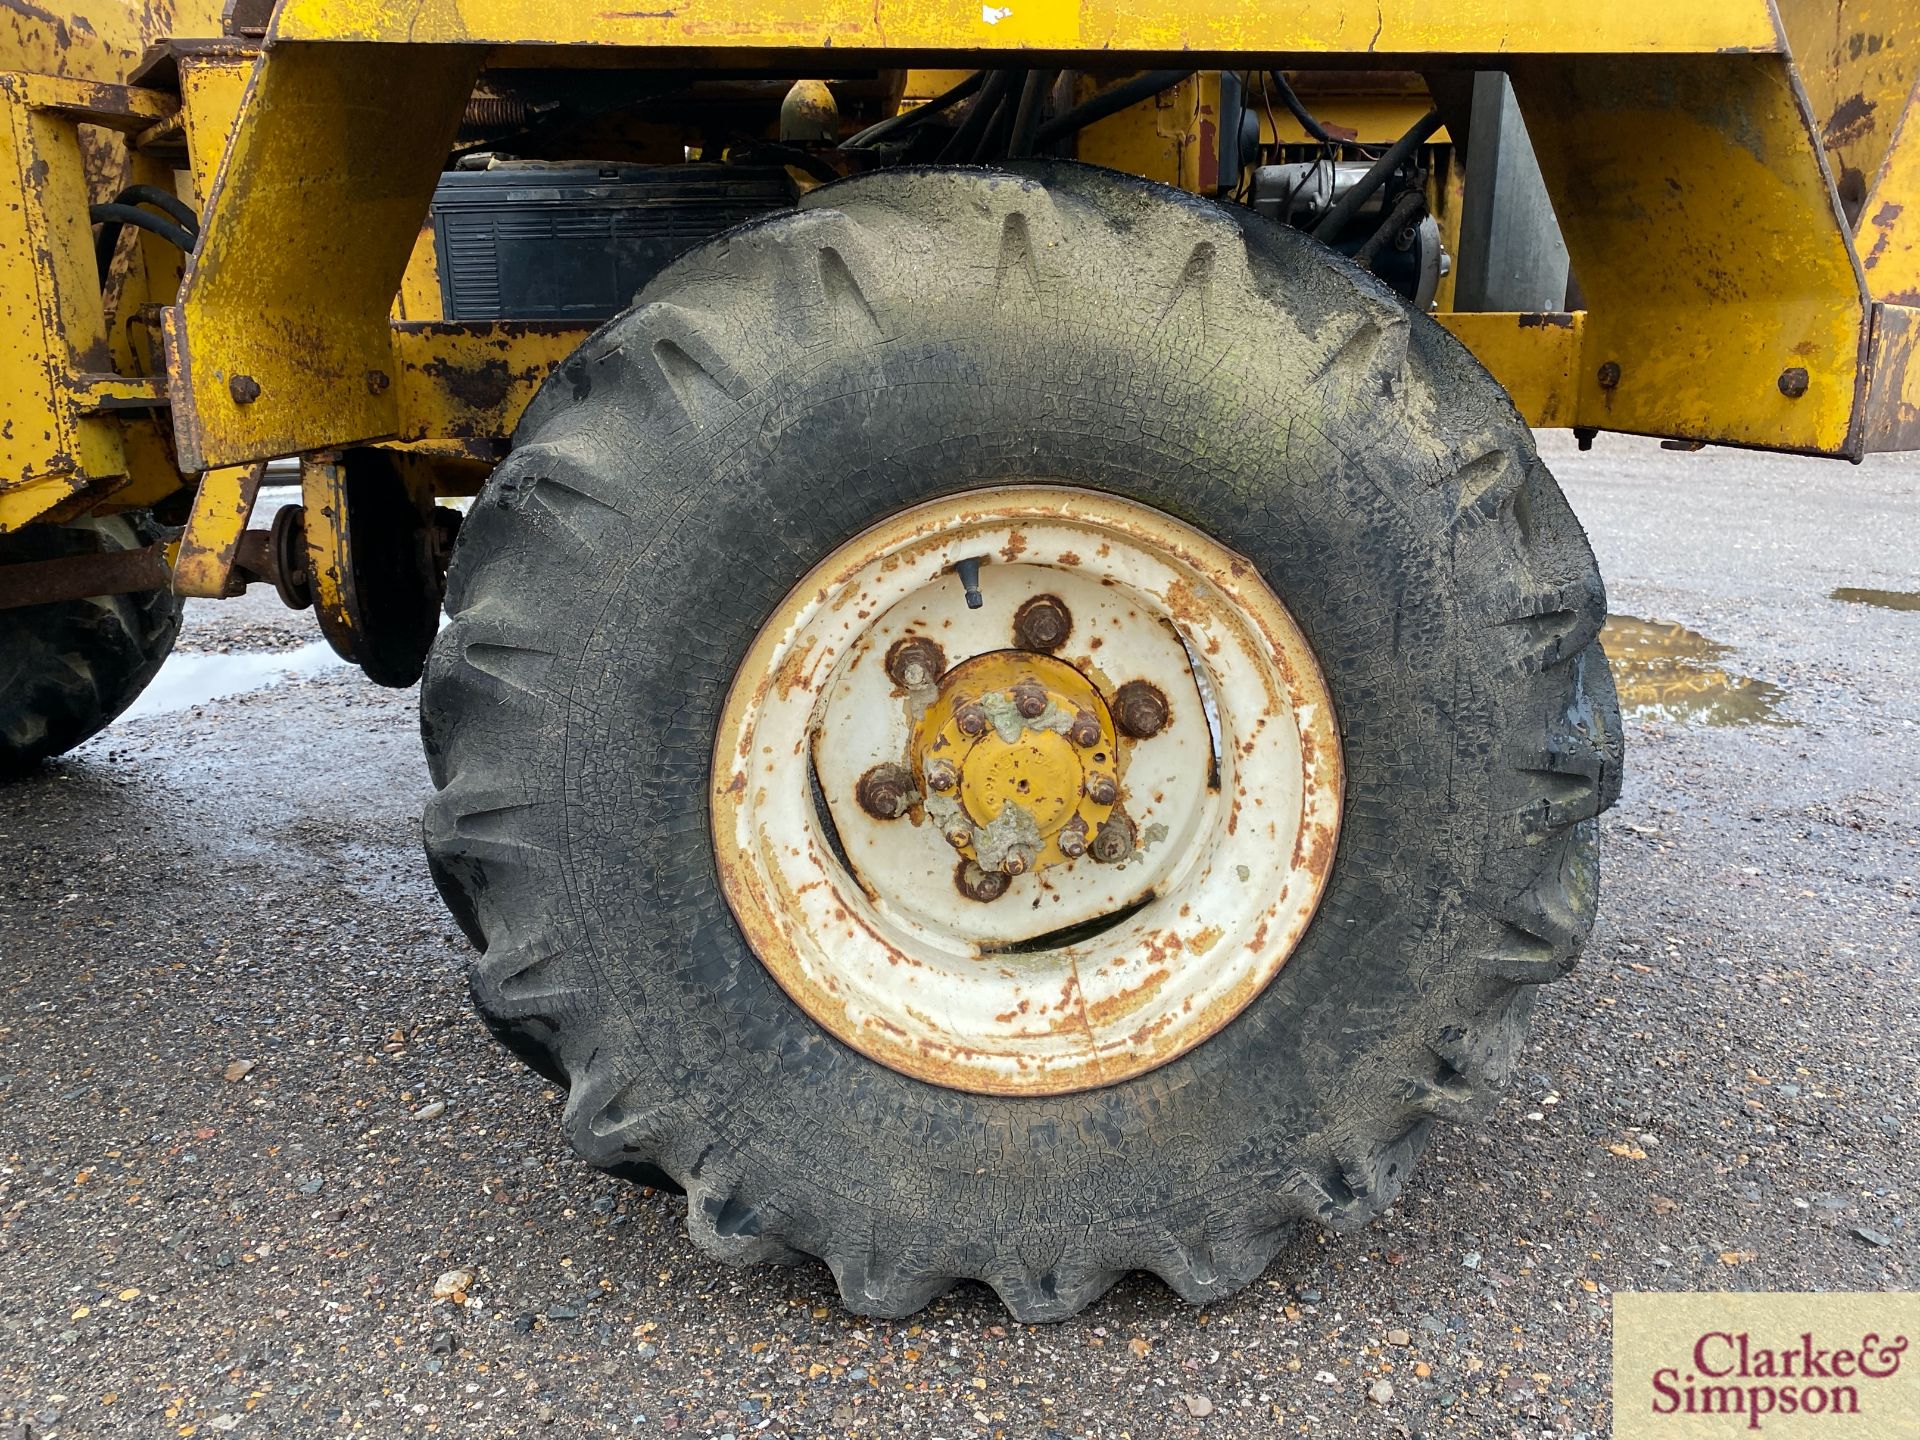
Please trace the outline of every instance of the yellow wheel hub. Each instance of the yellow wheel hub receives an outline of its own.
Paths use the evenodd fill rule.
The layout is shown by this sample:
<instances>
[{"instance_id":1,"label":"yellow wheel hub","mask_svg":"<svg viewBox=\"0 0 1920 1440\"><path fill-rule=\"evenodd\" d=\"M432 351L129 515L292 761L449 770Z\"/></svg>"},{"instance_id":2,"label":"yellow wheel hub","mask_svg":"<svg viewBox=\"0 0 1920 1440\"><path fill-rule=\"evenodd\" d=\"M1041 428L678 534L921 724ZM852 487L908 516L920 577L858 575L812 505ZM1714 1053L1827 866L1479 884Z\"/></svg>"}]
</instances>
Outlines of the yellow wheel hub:
<instances>
[{"instance_id":1,"label":"yellow wheel hub","mask_svg":"<svg viewBox=\"0 0 1920 1440\"><path fill-rule=\"evenodd\" d=\"M1047 656L1008 649L980 655L955 667L940 681L937 696L914 728L913 753L928 816L954 848L986 869L1016 875L1079 858L1112 812L1120 794L1119 748L1108 708L1092 682L1072 665Z\"/></svg>"}]
</instances>

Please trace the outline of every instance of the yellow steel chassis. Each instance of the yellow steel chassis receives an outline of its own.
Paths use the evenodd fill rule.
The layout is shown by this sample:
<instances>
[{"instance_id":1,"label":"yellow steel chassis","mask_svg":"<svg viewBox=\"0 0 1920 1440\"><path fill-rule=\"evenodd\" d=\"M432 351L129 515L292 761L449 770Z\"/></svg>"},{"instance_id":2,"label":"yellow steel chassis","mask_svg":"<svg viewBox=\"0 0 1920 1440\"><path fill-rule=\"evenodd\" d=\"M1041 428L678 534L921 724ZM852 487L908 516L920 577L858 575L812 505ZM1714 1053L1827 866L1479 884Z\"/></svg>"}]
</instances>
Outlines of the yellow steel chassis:
<instances>
[{"instance_id":1,"label":"yellow steel chassis","mask_svg":"<svg viewBox=\"0 0 1920 1440\"><path fill-rule=\"evenodd\" d=\"M1570 14L1562 0L1299 0L1005 0L678 0L666 7L611 9L519 0L282 0L261 45L181 42L144 73L131 67L127 0L90 0L116 42L84 53L0 21L0 309L24 342L0 363L0 531L105 505L142 505L205 475L179 588L218 594L251 498L249 462L370 443L407 445L419 457L491 462L535 388L585 334L560 325L441 323L420 299L420 227L468 97L488 66L717 68L832 73L835 67L936 69L1031 63L1113 70L1169 66L1508 73L1532 138L1586 307L1570 314L1441 313L1536 422L1846 456L1920 445L1920 367L1909 364L1920 330L1920 119L1920 0L1702 0L1686 5L1627 0ZM92 269L87 126L129 137L124 173L161 182L182 162L203 209L201 245L189 263L144 239L104 301ZM1214 82L1206 73L1182 91L1176 116L1142 105L1091 130L1082 154L1197 189L1214 180L1191 138L1211 133ZM188 41L217 27L183 5L146 26Z\"/></svg>"}]
</instances>

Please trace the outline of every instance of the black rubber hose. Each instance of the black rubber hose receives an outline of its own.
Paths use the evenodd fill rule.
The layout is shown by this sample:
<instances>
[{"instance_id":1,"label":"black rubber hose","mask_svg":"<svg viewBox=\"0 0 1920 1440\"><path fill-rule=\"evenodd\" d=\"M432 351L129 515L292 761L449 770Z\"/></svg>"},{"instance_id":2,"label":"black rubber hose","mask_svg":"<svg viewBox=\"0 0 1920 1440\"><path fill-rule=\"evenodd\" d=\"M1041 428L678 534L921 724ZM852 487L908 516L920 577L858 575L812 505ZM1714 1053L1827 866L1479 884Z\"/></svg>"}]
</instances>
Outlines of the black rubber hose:
<instances>
[{"instance_id":1,"label":"black rubber hose","mask_svg":"<svg viewBox=\"0 0 1920 1440\"><path fill-rule=\"evenodd\" d=\"M1335 146L1340 143L1331 136L1305 106L1282 72L1275 70L1267 73L1284 105L1309 136L1321 144Z\"/></svg>"},{"instance_id":2,"label":"black rubber hose","mask_svg":"<svg viewBox=\"0 0 1920 1440\"><path fill-rule=\"evenodd\" d=\"M174 221L131 205L116 203L94 204L89 209L90 220L102 226L96 241L96 265L102 285L106 281L122 230L127 225L146 230L172 243L184 253L191 254L197 238Z\"/></svg>"},{"instance_id":3,"label":"black rubber hose","mask_svg":"<svg viewBox=\"0 0 1920 1440\"><path fill-rule=\"evenodd\" d=\"M1431 110L1388 149L1340 199L1314 229L1313 236L1323 244L1330 244L1376 190L1441 126L1440 111L1436 108Z\"/></svg>"},{"instance_id":4,"label":"black rubber hose","mask_svg":"<svg viewBox=\"0 0 1920 1440\"><path fill-rule=\"evenodd\" d=\"M971 156L972 162L978 164L1008 153L1020 95L1024 90L1027 71L1011 72L1005 91L995 109L991 120Z\"/></svg>"},{"instance_id":5,"label":"black rubber hose","mask_svg":"<svg viewBox=\"0 0 1920 1440\"><path fill-rule=\"evenodd\" d=\"M1191 76L1192 70L1150 72L1121 83L1090 98L1040 127L1035 138L1036 147L1043 148L1057 140L1163 92Z\"/></svg>"},{"instance_id":6,"label":"black rubber hose","mask_svg":"<svg viewBox=\"0 0 1920 1440\"><path fill-rule=\"evenodd\" d=\"M1415 185L1403 191L1395 200L1383 222L1352 257L1355 264L1370 272L1374 260L1390 241L1425 208L1425 194Z\"/></svg>"},{"instance_id":7,"label":"black rubber hose","mask_svg":"<svg viewBox=\"0 0 1920 1440\"><path fill-rule=\"evenodd\" d=\"M137 203L150 205L163 211L196 238L200 230L199 219L191 206L172 193L152 185L136 184L125 188L115 198L114 203Z\"/></svg>"},{"instance_id":8,"label":"black rubber hose","mask_svg":"<svg viewBox=\"0 0 1920 1440\"><path fill-rule=\"evenodd\" d=\"M1029 72L1020 96L1008 149L1009 158L1025 158L1033 154L1037 145L1037 136L1048 96L1058 75L1058 70L1036 69Z\"/></svg>"},{"instance_id":9,"label":"black rubber hose","mask_svg":"<svg viewBox=\"0 0 1920 1440\"><path fill-rule=\"evenodd\" d=\"M1009 73L1003 70L992 72L983 83L971 112L938 155L938 163L964 163L970 159L999 107L999 103L1009 83Z\"/></svg>"},{"instance_id":10,"label":"black rubber hose","mask_svg":"<svg viewBox=\"0 0 1920 1440\"><path fill-rule=\"evenodd\" d=\"M922 105L899 113L864 129L845 142L842 149L863 148L890 134L895 130L916 124L942 113L978 90L985 79L985 72L976 71L946 92Z\"/></svg>"}]
</instances>

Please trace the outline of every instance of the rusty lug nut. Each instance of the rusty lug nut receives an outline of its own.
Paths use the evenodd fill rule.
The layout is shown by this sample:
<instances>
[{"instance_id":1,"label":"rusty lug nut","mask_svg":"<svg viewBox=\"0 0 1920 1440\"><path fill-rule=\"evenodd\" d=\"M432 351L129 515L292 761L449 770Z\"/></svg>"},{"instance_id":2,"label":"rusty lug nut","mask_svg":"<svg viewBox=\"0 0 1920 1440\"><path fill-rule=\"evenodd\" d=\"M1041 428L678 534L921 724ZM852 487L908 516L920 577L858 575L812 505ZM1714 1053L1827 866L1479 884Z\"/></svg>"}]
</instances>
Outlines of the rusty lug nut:
<instances>
[{"instance_id":1,"label":"rusty lug nut","mask_svg":"<svg viewBox=\"0 0 1920 1440\"><path fill-rule=\"evenodd\" d=\"M1030 719L1036 718L1046 711L1048 700L1047 691L1037 682L1029 679L1020 681L1012 686L1009 693L1016 710L1023 718Z\"/></svg>"},{"instance_id":2,"label":"rusty lug nut","mask_svg":"<svg viewBox=\"0 0 1920 1440\"><path fill-rule=\"evenodd\" d=\"M1143 680L1131 680L1120 686L1115 695L1111 709L1117 726L1122 733L1134 739L1146 739L1158 734L1170 721L1170 708L1164 694L1155 686Z\"/></svg>"},{"instance_id":3,"label":"rusty lug nut","mask_svg":"<svg viewBox=\"0 0 1920 1440\"><path fill-rule=\"evenodd\" d=\"M973 842L973 828L964 822L958 822L944 831L944 838L954 849L963 849Z\"/></svg>"},{"instance_id":4,"label":"rusty lug nut","mask_svg":"<svg viewBox=\"0 0 1920 1440\"><path fill-rule=\"evenodd\" d=\"M977 702L967 702L956 709L954 713L954 722L961 735L972 738L984 734L990 723L987 713Z\"/></svg>"},{"instance_id":5,"label":"rusty lug nut","mask_svg":"<svg viewBox=\"0 0 1920 1440\"><path fill-rule=\"evenodd\" d=\"M1617 388L1620 383L1622 374L1621 367L1617 361L1608 360L1599 367L1596 376L1597 382L1602 389L1611 391Z\"/></svg>"},{"instance_id":6,"label":"rusty lug nut","mask_svg":"<svg viewBox=\"0 0 1920 1440\"><path fill-rule=\"evenodd\" d=\"M969 858L961 862L955 873L956 888L967 898L984 903L996 900L1006 893L1011 883L1011 876L999 871L988 871Z\"/></svg>"},{"instance_id":7,"label":"rusty lug nut","mask_svg":"<svg viewBox=\"0 0 1920 1440\"><path fill-rule=\"evenodd\" d=\"M1787 398L1796 399L1803 397L1807 393L1809 386L1809 375L1804 367L1795 366L1784 370L1778 378L1777 385L1781 394Z\"/></svg>"},{"instance_id":8,"label":"rusty lug nut","mask_svg":"<svg viewBox=\"0 0 1920 1440\"><path fill-rule=\"evenodd\" d=\"M1002 860L1002 869L1008 876L1017 876L1028 872L1032 867L1037 856L1031 847L1023 846L1012 846Z\"/></svg>"},{"instance_id":9,"label":"rusty lug nut","mask_svg":"<svg viewBox=\"0 0 1920 1440\"><path fill-rule=\"evenodd\" d=\"M228 388L231 397L236 405L248 405L257 400L262 392L259 384L253 377L243 374L236 374L230 377Z\"/></svg>"},{"instance_id":10,"label":"rusty lug nut","mask_svg":"<svg viewBox=\"0 0 1920 1440\"><path fill-rule=\"evenodd\" d=\"M1035 652L1052 652L1064 644L1071 630L1072 622L1070 613L1059 598L1050 594L1041 594L1029 598L1016 611L1013 624L1015 642L1020 647Z\"/></svg>"},{"instance_id":11,"label":"rusty lug nut","mask_svg":"<svg viewBox=\"0 0 1920 1440\"><path fill-rule=\"evenodd\" d=\"M927 783L932 790L944 794L952 791L958 783L958 773L956 768L951 762L944 759L934 759L924 766Z\"/></svg>"},{"instance_id":12,"label":"rusty lug nut","mask_svg":"<svg viewBox=\"0 0 1920 1440\"><path fill-rule=\"evenodd\" d=\"M1081 748L1091 748L1099 743L1102 737L1102 733L1097 717L1087 710L1077 710L1067 732L1069 740L1075 745Z\"/></svg>"},{"instance_id":13,"label":"rusty lug nut","mask_svg":"<svg viewBox=\"0 0 1920 1440\"><path fill-rule=\"evenodd\" d=\"M1076 816L1060 830L1056 838L1056 843L1062 854L1069 859L1075 859L1085 854L1088 849L1086 820L1082 817Z\"/></svg>"},{"instance_id":14,"label":"rusty lug nut","mask_svg":"<svg viewBox=\"0 0 1920 1440\"><path fill-rule=\"evenodd\" d=\"M925 636L907 636L895 642L886 653L885 668L895 683L909 689L920 688L934 683L946 668L944 651L938 643Z\"/></svg>"},{"instance_id":15,"label":"rusty lug nut","mask_svg":"<svg viewBox=\"0 0 1920 1440\"><path fill-rule=\"evenodd\" d=\"M1117 812L1101 824L1090 846L1092 856L1098 863L1115 864L1124 861L1133 853L1135 842L1135 830L1130 818Z\"/></svg>"},{"instance_id":16,"label":"rusty lug nut","mask_svg":"<svg viewBox=\"0 0 1920 1440\"><path fill-rule=\"evenodd\" d=\"M861 776L856 787L856 797L862 809L875 818L885 820L896 819L907 812L917 795L912 777L906 768L894 762L883 762L872 767Z\"/></svg>"},{"instance_id":17,"label":"rusty lug nut","mask_svg":"<svg viewBox=\"0 0 1920 1440\"><path fill-rule=\"evenodd\" d=\"M1006 894L1006 888L1014 882L1014 878L996 870L984 870L972 860L961 860L959 869L954 871L954 884L964 896L971 900L997 900Z\"/></svg>"},{"instance_id":18,"label":"rusty lug nut","mask_svg":"<svg viewBox=\"0 0 1920 1440\"><path fill-rule=\"evenodd\" d=\"M1085 794L1095 805L1112 805L1117 799L1117 786L1113 776L1102 771L1094 771L1087 775L1084 784Z\"/></svg>"}]
</instances>

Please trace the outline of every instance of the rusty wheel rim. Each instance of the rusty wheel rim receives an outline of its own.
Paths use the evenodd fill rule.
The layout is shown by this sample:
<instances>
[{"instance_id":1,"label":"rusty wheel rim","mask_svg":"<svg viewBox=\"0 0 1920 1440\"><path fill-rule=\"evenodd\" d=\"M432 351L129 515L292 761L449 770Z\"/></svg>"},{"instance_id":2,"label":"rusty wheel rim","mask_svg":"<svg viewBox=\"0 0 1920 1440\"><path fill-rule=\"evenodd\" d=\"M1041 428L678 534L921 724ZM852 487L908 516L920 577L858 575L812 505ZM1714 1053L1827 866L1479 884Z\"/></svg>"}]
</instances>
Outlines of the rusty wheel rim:
<instances>
[{"instance_id":1,"label":"rusty wheel rim","mask_svg":"<svg viewBox=\"0 0 1920 1440\"><path fill-rule=\"evenodd\" d=\"M1102 494L1039 484L972 493L909 509L847 542L799 583L760 632L735 677L715 741L710 822L724 894L750 945L787 994L832 1035L878 1062L926 1082L977 1093L1044 1096L1116 1083L1164 1065L1219 1031L1274 979L1307 929L1330 872L1340 818L1342 767L1332 698L1306 638L1252 564L1165 513Z\"/></svg>"}]
</instances>

